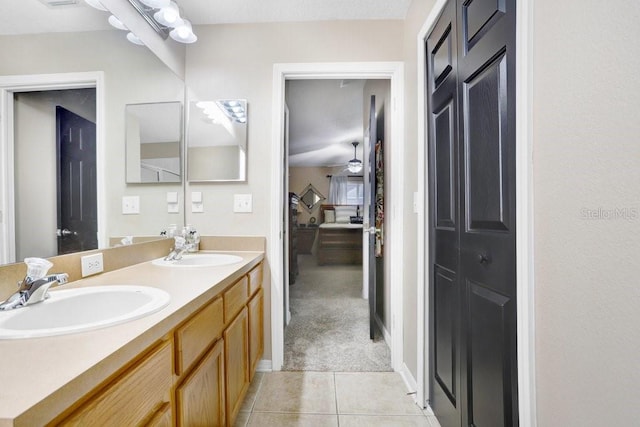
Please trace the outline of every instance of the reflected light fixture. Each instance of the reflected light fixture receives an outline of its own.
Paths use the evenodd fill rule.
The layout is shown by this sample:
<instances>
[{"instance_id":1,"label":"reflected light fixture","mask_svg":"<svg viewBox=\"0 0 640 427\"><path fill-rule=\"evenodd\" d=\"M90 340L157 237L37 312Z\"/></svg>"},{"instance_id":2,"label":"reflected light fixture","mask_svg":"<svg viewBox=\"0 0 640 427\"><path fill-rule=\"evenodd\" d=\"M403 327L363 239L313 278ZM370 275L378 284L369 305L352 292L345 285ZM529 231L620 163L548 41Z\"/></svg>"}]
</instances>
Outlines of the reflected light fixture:
<instances>
[{"instance_id":1,"label":"reflected light fixture","mask_svg":"<svg viewBox=\"0 0 640 427\"><path fill-rule=\"evenodd\" d=\"M162 8L153 14L154 19L160 24L166 27L174 28L184 23L180 16L179 10L177 4L172 0L167 6Z\"/></svg>"},{"instance_id":2,"label":"reflected light fixture","mask_svg":"<svg viewBox=\"0 0 640 427\"><path fill-rule=\"evenodd\" d=\"M182 19L182 23L174 28L170 33L170 37L174 40L183 43L193 43L197 40L197 36L193 33L191 24L187 19Z\"/></svg>"},{"instance_id":3,"label":"reflected light fixture","mask_svg":"<svg viewBox=\"0 0 640 427\"><path fill-rule=\"evenodd\" d=\"M128 30L126 26L116 17L114 15L110 15L108 19L109 24L113 26L115 28L121 30Z\"/></svg>"},{"instance_id":4,"label":"reflected light fixture","mask_svg":"<svg viewBox=\"0 0 640 427\"><path fill-rule=\"evenodd\" d=\"M347 165L347 169L348 169L350 173L357 173L361 171L363 167L362 161L358 159L357 158L356 150L359 143L357 142L352 142L352 144L354 148L354 158L349 161Z\"/></svg>"}]
</instances>

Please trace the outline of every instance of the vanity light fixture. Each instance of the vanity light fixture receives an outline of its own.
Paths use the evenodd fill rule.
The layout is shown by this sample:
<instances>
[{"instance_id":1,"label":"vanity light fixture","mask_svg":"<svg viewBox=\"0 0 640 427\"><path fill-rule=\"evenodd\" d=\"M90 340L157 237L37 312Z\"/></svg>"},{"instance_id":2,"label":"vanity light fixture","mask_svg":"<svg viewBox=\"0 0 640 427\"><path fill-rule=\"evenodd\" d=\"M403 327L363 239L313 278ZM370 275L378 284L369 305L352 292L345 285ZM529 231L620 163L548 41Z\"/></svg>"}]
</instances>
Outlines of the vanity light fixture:
<instances>
[{"instance_id":1,"label":"vanity light fixture","mask_svg":"<svg viewBox=\"0 0 640 427\"><path fill-rule=\"evenodd\" d=\"M357 142L351 142L354 147L354 158L349 161L347 165L347 167L350 173L358 173L362 170L363 166L362 161L358 159L357 160L356 150L359 143Z\"/></svg>"},{"instance_id":2,"label":"vanity light fixture","mask_svg":"<svg viewBox=\"0 0 640 427\"><path fill-rule=\"evenodd\" d=\"M174 28L170 33L170 37L174 40L178 42L185 43L193 43L197 40L197 36L193 33L191 24L187 19L182 19L182 23Z\"/></svg>"},{"instance_id":3,"label":"vanity light fixture","mask_svg":"<svg viewBox=\"0 0 640 427\"><path fill-rule=\"evenodd\" d=\"M152 15L156 22L166 27L174 28L182 24L182 21L177 4L173 1L171 1L168 6L162 8L157 11Z\"/></svg>"},{"instance_id":4,"label":"vanity light fixture","mask_svg":"<svg viewBox=\"0 0 640 427\"><path fill-rule=\"evenodd\" d=\"M128 32L126 38L127 36L127 40L128 40L132 43L143 46L144 44L144 42L133 33L132 32Z\"/></svg>"},{"instance_id":5,"label":"vanity light fixture","mask_svg":"<svg viewBox=\"0 0 640 427\"><path fill-rule=\"evenodd\" d=\"M169 36L174 40L181 43L194 43L198 37L194 34L191 23L180 15L180 9L175 1L167 0L128 0L135 9L165 41ZM120 30L127 30L126 26L115 16L111 15L108 20L111 25ZM109 11L99 0L83 0L89 5L99 10ZM131 42L138 45L144 45L141 39L132 33L127 33L127 39Z\"/></svg>"},{"instance_id":6,"label":"vanity light fixture","mask_svg":"<svg viewBox=\"0 0 640 427\"><path fill-rule=\"evenodd\" d=\"M108 9L98 0L85 0L86 3L90 6L96 9L103 11L108 11Z\"/></svg>"},{"instance_id":7,"label":"vanity light fixture","mask_svg":"<svg viewBox=\"0 0 640 427\"><path fill-rule=\"evenodd\" d=\"M109 24L113 26L115 28L121 30L128 30L126 26L116 17L114 15L110 15L108 19Z\"/></svg>"},{"instance_id":8,"label":"vanity light fixture","mask_svg":"<svg viewBox=\"0 0 640 427\"><path fill-rule=\"evenodd\" d=\"M236 100L219 100L221 101L216 101L219 106L231 120L242 124L246 123L246 116L247 116L245 104L242 103Z\"/></svg>"}]
</instances>

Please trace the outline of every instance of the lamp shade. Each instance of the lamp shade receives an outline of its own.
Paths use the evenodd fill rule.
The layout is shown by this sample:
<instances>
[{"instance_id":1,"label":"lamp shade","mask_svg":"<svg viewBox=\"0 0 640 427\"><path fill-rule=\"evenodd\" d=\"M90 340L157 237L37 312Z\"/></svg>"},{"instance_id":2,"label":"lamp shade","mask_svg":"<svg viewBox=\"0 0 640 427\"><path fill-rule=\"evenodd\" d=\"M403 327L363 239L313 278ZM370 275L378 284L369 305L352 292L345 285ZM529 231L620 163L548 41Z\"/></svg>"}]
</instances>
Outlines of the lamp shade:
<instances>
[{"instance_id":1,"label":"lamp shade","mask_svg":"<svg viewBox=\"0 0 640 427\"><path fill-rule=\"evenodd\" d=\"M98 0L85 0L85 3L96 9L103 11L108 11L108 9Z\"/></svg>"},{"instance_id":2,"label":"lamp shade","mask_svg":"<svg viewBox=\"0 0 640 427\"><path fill-rule=\"evenodd\" d=\"M183 43L193 43L197 40L197 36L193 33L191 24L187 19L183 19L181 24L175 27L170 33L170 37L176 41Z\"/></svg>"},{"instance_id":3,"label":"lamp shade","mask_svg":"<svg viewBox=\"0 0 640 427\"><path fill-rule=\"evenodd\" d=\"M113 15L110 15L108 19L109 24L113 26L115 28L121 30L127 30L127 28L118 18Z\"/></svg>"},{"instance_id":4,"label":"lamp shade","mask_svg":"<svg viewBox=\"0 0 640 427\"><path fill-rule=\"evenodd\" d=\"M126 37L130 42L135 44L138 45L144 45L144 42L133 33L132 32L128 32Z\"/></svg>"},{"instance_id":5,"label":"lamp shade","mask_svg":"<svg viewBox=\"0 0 640 427\"><path fill-rule=\"evenodd\" d=\"M159 9L169 6L170 0L138 0L142 3L150 8Z\"/></svg>"},{"instance_id":6,"label":"lamp shade","mask_svg":"<svg viewBox=\"0 0 640 427\"><path fill-rule=\"evenodd\" d=\"M168 6L164 7L158 11L154 13L154 19L159 23L167 27L174 28L182 24L184 22L180 16L179 10L177 5L175 2L171 1Z\"/></svg>"}]
</instances>

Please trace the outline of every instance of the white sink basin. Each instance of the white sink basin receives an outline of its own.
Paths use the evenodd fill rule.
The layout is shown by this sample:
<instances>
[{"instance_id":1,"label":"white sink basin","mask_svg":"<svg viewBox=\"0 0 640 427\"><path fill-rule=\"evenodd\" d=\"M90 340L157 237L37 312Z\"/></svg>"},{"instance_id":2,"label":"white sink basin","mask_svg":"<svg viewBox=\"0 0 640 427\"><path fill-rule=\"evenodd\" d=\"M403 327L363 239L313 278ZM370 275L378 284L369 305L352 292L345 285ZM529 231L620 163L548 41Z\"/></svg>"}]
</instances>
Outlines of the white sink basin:
<instances>
[{"instance_id":1,"label":"white sink basin","mask_svg":"<svg viewBox=\"0 0 640 427\"><path fill-rule=\"evenodd\" d=\"M162 258L157 259L152 261L152 264L160 266L177 267L208 267L228 265L241 262L243 258L239 256L229 254L211 253L205 254L184 254L180 260L166 261Z\"/></svg>"},{"instance_id":2,"label":"white sink basin","mask_svg":"<svg viewBox=\"0 0 640 427\"><path fill-rule=\"evenodd\" d=\"M42 302L9 311L0 311L0 339L16 339L59 335L91 330L134 320L158 311L168 305L170 298L169 294L162 290L150 287L130 285L116 285L112 286L100 286L63 290L50 291L50 298Z\"/></svg>"}]
</instances>

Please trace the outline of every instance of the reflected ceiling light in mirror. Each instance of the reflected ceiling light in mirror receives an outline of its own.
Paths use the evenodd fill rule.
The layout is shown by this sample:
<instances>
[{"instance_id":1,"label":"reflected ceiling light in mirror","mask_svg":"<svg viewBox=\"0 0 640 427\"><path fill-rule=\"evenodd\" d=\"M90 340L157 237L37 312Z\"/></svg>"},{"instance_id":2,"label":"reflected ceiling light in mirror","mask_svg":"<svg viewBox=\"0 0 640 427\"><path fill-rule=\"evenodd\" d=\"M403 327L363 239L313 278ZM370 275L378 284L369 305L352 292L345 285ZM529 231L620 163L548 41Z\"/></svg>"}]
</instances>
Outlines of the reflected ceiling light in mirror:
<instances>
[{"instance_id":1,"label":"reflected ceiling light in mirror","mask_svg":"<svg viewBox=\"0 0 640 427\"><path fill-rule=\"evenodd\" d=\"M108 11L108 9L98 0L85 0L85 3L94 8L103 11Z\"/></svg>"},{"instance_id":2,"label":"reflected ceiling light in mirror","mask_svg":"<svg viewBox=\"0 0 640 427\"><path fill-rule=\"evenodd\" d=\"M357 173L361 171L363 167L362 161L360 161L357 157L356 150L359 143L357 142L352 142L352 144L354 148L354 158L349 161L347 167L350 173Z\"/></svg>"},{"instance_id":3,"label":"reflected ceiling light in mirror","mask_svg":"<svg viewBox=\"0 0 640 427\"><path fill-rule=\"evenodd\" d=\"M219 100L221 101L216 101L217 103L230 119L238 123L246 123L246 103L236 100Z\"/></svg>"},{"instance_id":4,"label":"reflected ceiling light in mirror","mask_svg":"<svg viewBox=\"0 0 640 427\"><path fill-rule=\"evenodd\" d=\"M110 15L108 19L109 24L113 26L115 28L121 30L128 30L128 28L117 18L113 15Z\"/></svg>"},{"instance_id":5,"label":"reflected ceiling light in mirror","mask_svg":"<svg viewBox=\"0 0 640 427\"><path fill-rule=\"evenodd\" d=\"M183 43L193 43L197 40L197 36L193 33L191 24L187 19L183 19L181 24L175 27L170 33L170 37L176 41Z\"/></svg>"},{"instance_id":6,"label":"reflected ceiling light in mirror","mask_svg":"<svg viewBox=\"0 0 640 427\"><path fill-rule=\"evenodd\" d=\"M126 37L130 42L135 44L138 45L144 46L144 42L134 34L132 32L128 32Z\"/></svg>"}]
</instances>

